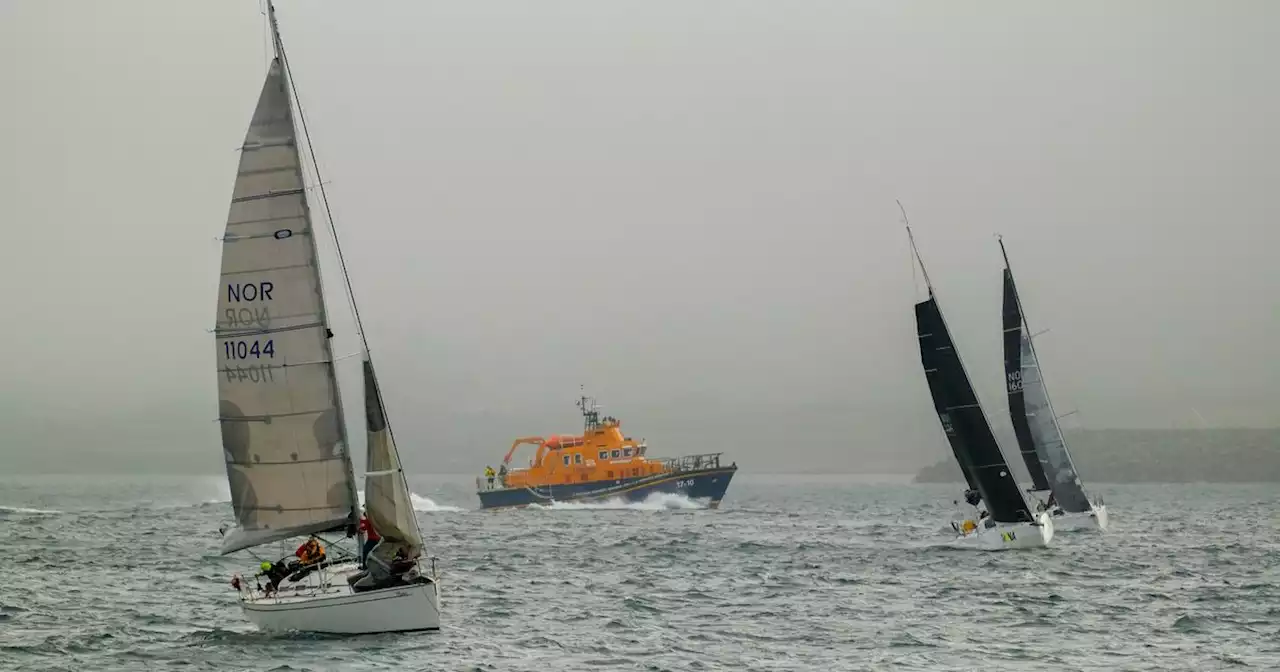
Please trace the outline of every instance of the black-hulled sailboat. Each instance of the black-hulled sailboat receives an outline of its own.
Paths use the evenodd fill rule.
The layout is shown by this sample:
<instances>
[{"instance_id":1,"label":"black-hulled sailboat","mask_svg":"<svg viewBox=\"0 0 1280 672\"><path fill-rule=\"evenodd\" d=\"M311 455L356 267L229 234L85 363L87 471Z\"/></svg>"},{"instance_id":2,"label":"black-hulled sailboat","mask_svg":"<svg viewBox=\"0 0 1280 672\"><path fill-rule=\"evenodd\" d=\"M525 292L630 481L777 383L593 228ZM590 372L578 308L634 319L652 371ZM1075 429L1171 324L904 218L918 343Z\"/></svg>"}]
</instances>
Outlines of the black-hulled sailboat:
<instances>
[{"instance_id":1,"label":"black-hulled sailboat","mask_svg":"<svg viewBox=\"0 0 1280 672\"><path fill-rule=\"evenodd\" d=\"M1041 547L1049 543L1055 531L1048 513L1035 511L1013 476L982 408L949 332L908 224L907 231L913 253L922 270L929 295L927 300L914 304L922 364L939 420L969 486L966 498L975 508L980 502L986 509L974 520L966 520L957 525L957 546L988 550L1004 550Z\"/></svg>"},{"instance_id":2,"label":"black-hulled sailboat","mask_svg":"<svg viewBox=\"0 0 1280 672\"><path fill-rule=\"evenodd\" d=\"M1010 418L1022 456L1032 480L1032 492L1050 512L1058 529L1094 528L1105 530L1107 525L1107 512L1100 500L1092 501L1084 490L1065 441L1058 419L1051 404L1004 245L1000 238L1000 246L1005 265L1003 276L1003 337L1006 381Z\"/></svg>"}]
</instances>

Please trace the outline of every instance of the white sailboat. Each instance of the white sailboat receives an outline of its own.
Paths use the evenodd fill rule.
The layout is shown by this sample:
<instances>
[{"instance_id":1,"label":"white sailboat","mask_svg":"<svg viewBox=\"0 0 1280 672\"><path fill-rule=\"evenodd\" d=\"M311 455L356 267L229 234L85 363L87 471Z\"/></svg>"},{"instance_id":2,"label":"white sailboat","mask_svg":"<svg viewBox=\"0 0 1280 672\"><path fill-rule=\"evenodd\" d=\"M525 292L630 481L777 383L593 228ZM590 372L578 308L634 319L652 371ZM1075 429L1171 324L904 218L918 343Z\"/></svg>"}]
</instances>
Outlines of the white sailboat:
<instances>
[{"instance_id":1,"label":"white sailboat","mask_svg":"<svg viewBox=\"0 0 1280 672\"><path fill-rule=\"evenodd\" d=\"M308 203L295 116L296 93L270 1L268 13L275 54L244 142L224 236L215 334L222 442L236 525L224 533L221 554L262 547L293 538L331 534L356 536L360 510L332 348L312 218ZM439 597L434 562L426 570L421 566L424 544L414 511L332 220L328 220L361 343L367 428L366 517L381 539L365 563L330 543L325 561L307 566L263 562L264 573L232 580L246 617L263 630L355 634L439 629ZM301 111L296 111L304 142L310 143Z\"/></svg>"}]
</instances>

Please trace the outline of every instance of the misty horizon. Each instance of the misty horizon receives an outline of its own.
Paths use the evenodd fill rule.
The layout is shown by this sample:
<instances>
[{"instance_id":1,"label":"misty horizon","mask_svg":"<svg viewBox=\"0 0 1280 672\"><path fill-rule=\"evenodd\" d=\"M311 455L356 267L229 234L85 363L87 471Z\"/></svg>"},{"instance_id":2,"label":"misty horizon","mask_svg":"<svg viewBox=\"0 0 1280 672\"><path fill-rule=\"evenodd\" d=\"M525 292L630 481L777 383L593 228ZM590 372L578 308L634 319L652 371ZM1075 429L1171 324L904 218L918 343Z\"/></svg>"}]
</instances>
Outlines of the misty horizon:
<instances>
[{"instance_id":1,"label":"misty horizon","mask_svg":"<svg viewBox=\"0 0 1280 672\"><path fill-rule=\"evenodd\" d=\"M1280 360L1265 355L1279 327L1276 223L1280 103L1273 6L1165 7L1158 13L1127 7L1031 7L964 14L916 5L626 2L467 5L389 2L379 7L282 0L276 6L391 419L409 473L467 473L498 462L516 436L580 432L574 401L581 386L659 456L716 451L757 473L909 473L949 456L920 368L911 304L924 296L894 199L903 201L938 297L987 414L1011 457L1001 358L999 233L1003 235L1053 399L1069 429L1277 427ZM220 245L240 145L266 68L257 2L185 4L154 2L119 5L16 2L2 9L5 149L0 194L8 215L1 276L6 285L0 462L6 466L149 461L222 467L212 336ZM330 254L322 258L337 355L359 350ZM358 360L338 365L354 455L364 455Z\"/></svg>"}]
</instances>

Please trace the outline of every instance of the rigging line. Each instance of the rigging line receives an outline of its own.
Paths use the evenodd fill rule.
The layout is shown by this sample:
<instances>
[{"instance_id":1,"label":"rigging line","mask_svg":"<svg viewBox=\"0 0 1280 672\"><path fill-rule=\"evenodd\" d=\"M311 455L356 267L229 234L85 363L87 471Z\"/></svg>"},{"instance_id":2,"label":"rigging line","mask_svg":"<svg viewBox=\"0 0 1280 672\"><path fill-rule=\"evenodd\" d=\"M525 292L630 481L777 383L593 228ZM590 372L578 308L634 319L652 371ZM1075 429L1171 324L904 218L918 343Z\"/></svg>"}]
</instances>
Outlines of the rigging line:
<instances>
[{"instance_id":1,"label":"rigging line","mask_svg":"<svg viewBox=\"0 0 1280 672\"><path fill-rule=\"evenodd\" d=\"M300 98L299 98L288 57L283 46L283 41L277 26L273 32L279 47L280 55L294 100L318 186L344 280L346 292L365 356L369 362L374 384L374 390L392 446L396 445L390 417L374 370L365 332L359 312L336 228L309 132ZM403 470L404 465L400 464L401 480L407 495L412 492ZM414 523L420 539L423 536L415 514ZM396 462L400 463L397 447Z\"/></svg>"}]
</instances>

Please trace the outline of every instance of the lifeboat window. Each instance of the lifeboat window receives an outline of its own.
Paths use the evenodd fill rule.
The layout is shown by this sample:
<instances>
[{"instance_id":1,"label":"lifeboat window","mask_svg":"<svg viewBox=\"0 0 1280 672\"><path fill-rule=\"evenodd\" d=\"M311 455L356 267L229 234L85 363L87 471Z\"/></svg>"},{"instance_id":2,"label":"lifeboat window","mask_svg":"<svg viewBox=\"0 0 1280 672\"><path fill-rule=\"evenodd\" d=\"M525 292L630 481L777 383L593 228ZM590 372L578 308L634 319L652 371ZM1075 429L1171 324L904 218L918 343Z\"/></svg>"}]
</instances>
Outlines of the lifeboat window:
<instances>
[{"instance_id":1,"label":"lifeboat window","mask_svg":"<svg viewBox=\"0 0 1280 672\"><path fill-rule=\"evenodd\" d=\"M611 457L615 459L620 457L621 453L621 451L617 449L613 449L611 453Z\"/></svg>"},{"instance_id":2,"label":"lifeboat window","mask_svg":"<svg viewBox=\"0 0 1280 672\"><path fill-rule=\"evenodd\" d=\"M570 465L571 458L570 455L564 455L563 457L563 461L566 466Z\"/></svg>"},{"instance_id":3,"label":"lifeboat window","mask_svg":"<svg viewBox=\"0 0 1280 672\"><path fill-rule=\"evenodd\" d=\"M580 453L574 455L574 463L579 465L583 463L582 455Z\"/></svg>"},{"instance_id":4,"label":"lifeboat window","mask_svg":"<svg viewBox=\"0 0 1280 672\"><path fill-rule=\"evenodd\" d=\"M606 450L602 450L600 451L599 452L599 458L600 460L604 460L608 459L609 453L610 452Z\"/></svg>"},{"instance_id":5,"label":"lifeboat window","mask_svg":"<svg viewBox=\"0 0 1280 672\"><path fill-rule=\"evenodd\" d=\"M632 448L628 447L623 449L623 455L629 458L632 454Z\"/></svg>"},{"instance_id":6,"label":"lifeboat window","mask_svg":"<svg viewBox=\"0 0 1280 672\"><path fill-rule=\"evenodd\" d=\"M607 474L607 478L608 478L612 479L614 476L614 472L612 471L608 471Z\"/></svg>"}]
</instances>

